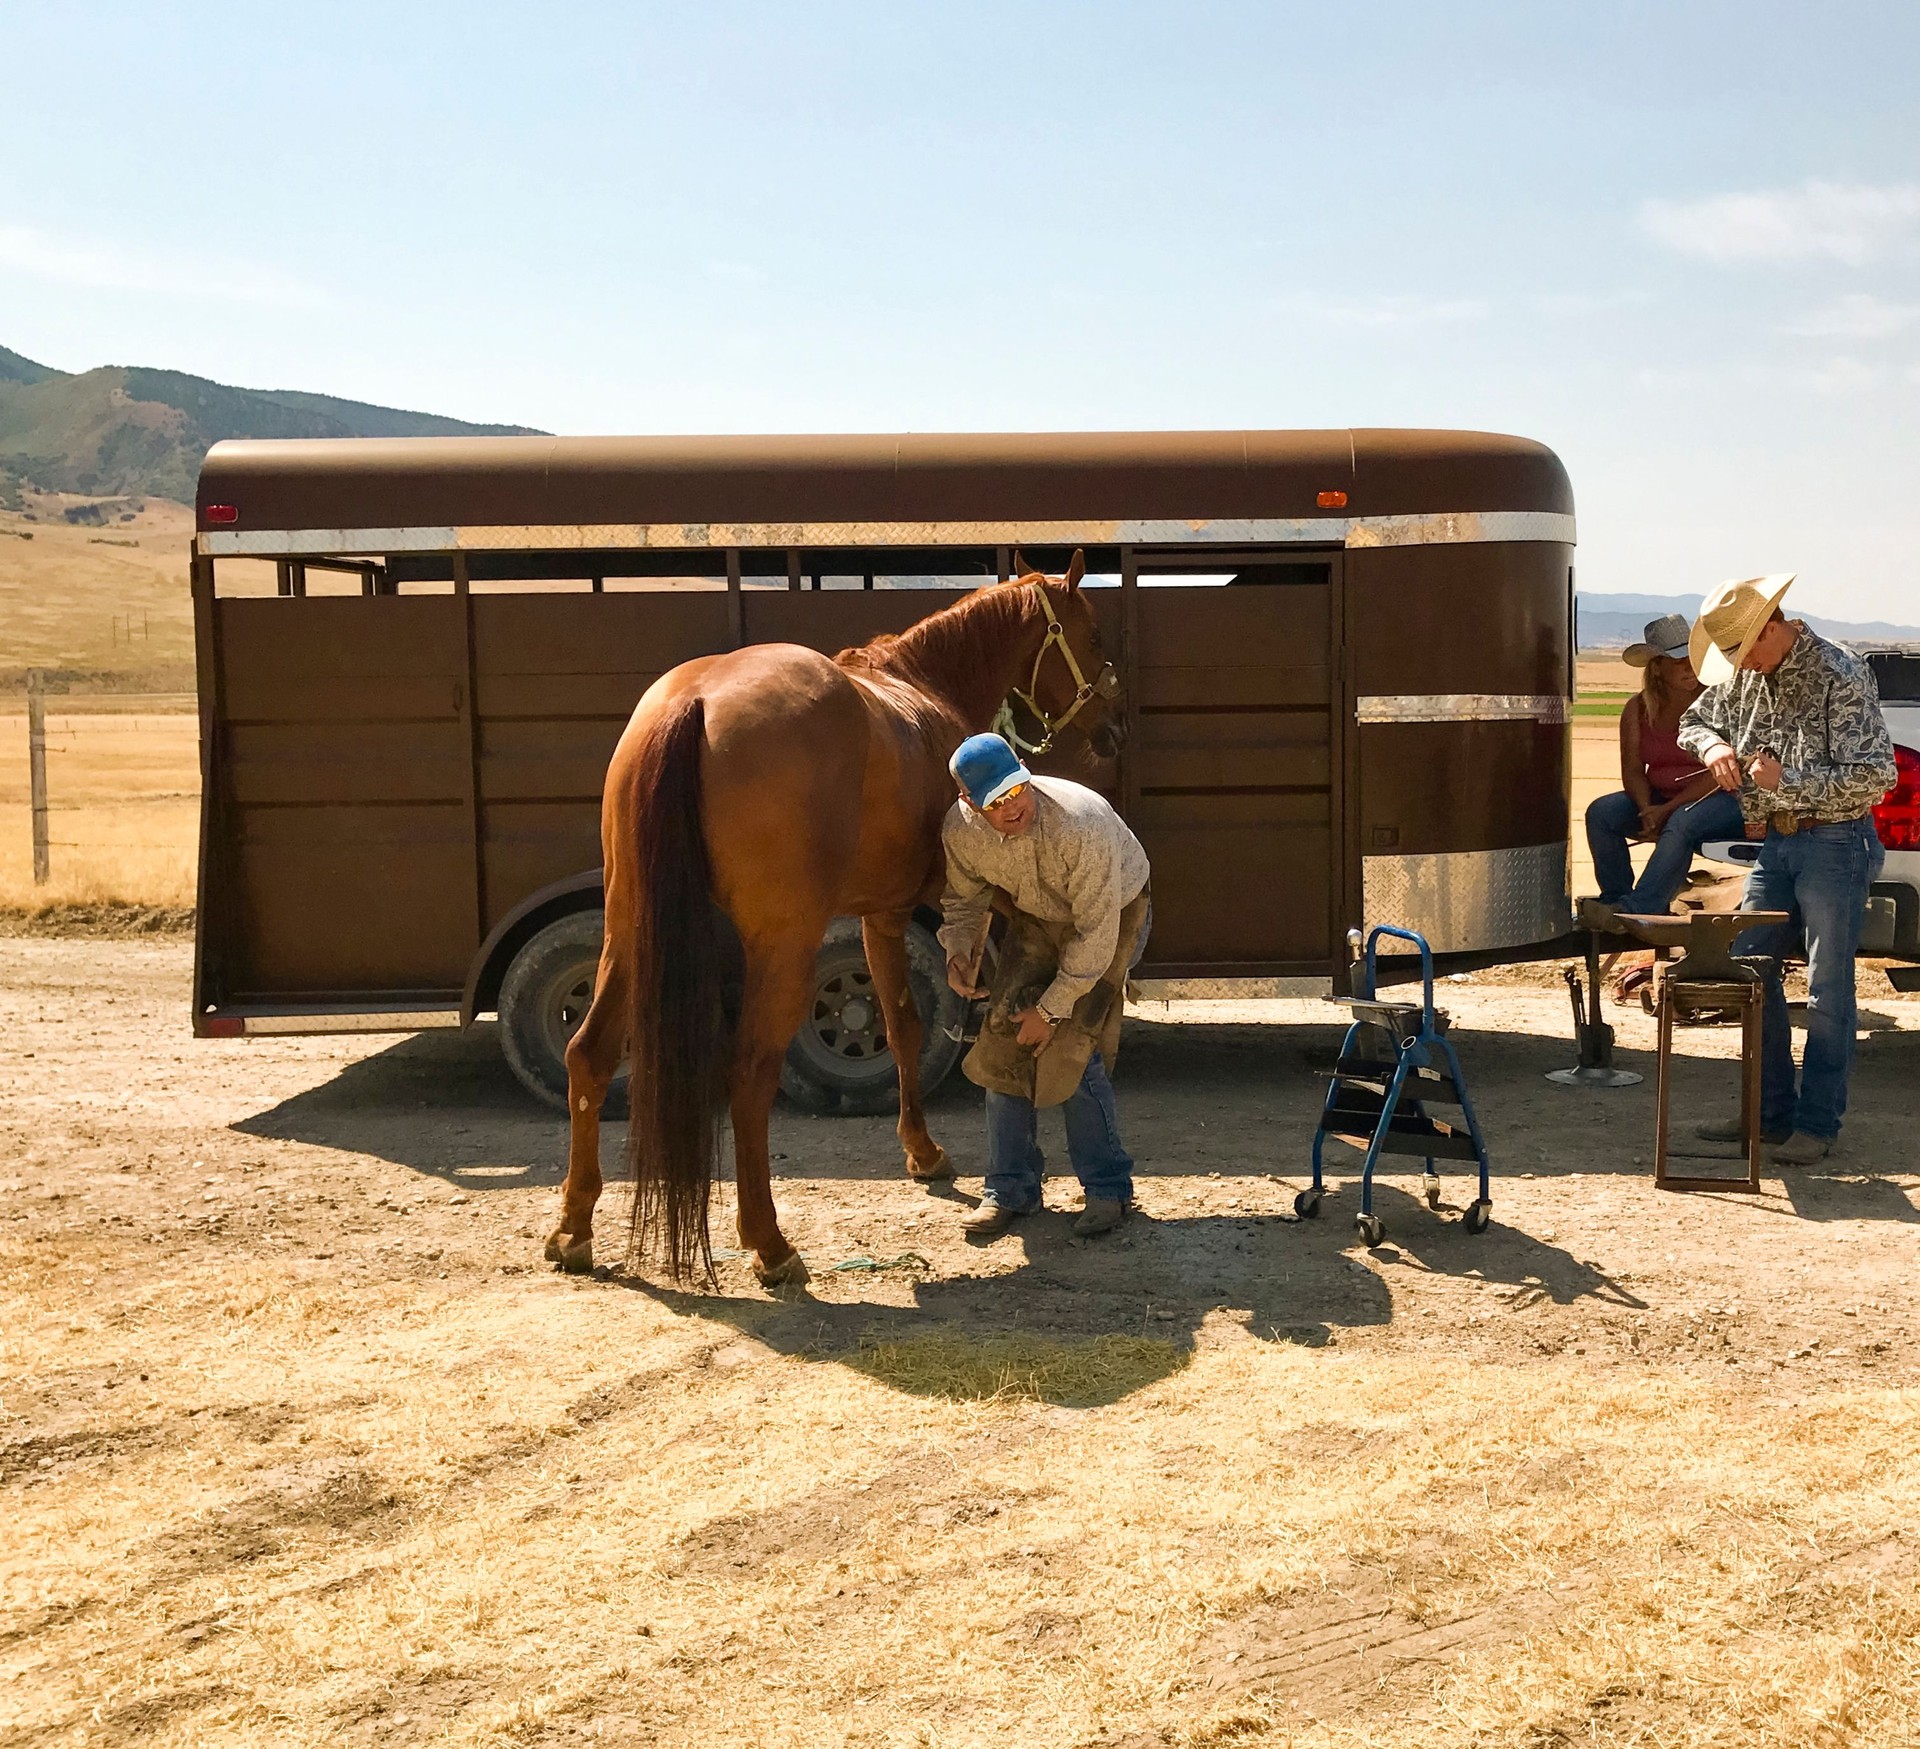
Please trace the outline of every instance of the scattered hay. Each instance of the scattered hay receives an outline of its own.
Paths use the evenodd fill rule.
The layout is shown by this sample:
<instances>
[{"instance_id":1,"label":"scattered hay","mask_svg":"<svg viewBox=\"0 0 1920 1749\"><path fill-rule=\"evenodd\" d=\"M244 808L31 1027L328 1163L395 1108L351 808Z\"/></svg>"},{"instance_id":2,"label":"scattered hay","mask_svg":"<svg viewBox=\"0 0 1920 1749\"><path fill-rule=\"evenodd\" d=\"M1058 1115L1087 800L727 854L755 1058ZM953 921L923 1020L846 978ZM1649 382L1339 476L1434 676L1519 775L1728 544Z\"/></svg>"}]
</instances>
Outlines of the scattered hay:
<instances>
[{"instance_id":1,"label":"scattered hay","mask_svg":"<svg viewBox=\"0 0 1920 1749\"><path fill-rule=\"evenodd\" d=\"M1072 1408L1111 1404L1190 1365L1191 1352L1164 1340L1109 1334L1071 1343L1019 1331L975 1339L957 1331L943 1331L898 1341L863 1343L848 1364L878 1382L915 1395L951 1401L1038 1401Z\"/></svg>"},{"instance_id":2,"label":"scattered hay","mask_svg":"<svg viewBox=\"0 0 1920 1749\"><path fill-rule=\"evenodd\" d=\"M0 935L50 937L121 937L186 934L194 929L195 911L192 905L151 904L111 900L91 901L51 900L36 904L0 906Z\"/></svg>"}]
</instances>

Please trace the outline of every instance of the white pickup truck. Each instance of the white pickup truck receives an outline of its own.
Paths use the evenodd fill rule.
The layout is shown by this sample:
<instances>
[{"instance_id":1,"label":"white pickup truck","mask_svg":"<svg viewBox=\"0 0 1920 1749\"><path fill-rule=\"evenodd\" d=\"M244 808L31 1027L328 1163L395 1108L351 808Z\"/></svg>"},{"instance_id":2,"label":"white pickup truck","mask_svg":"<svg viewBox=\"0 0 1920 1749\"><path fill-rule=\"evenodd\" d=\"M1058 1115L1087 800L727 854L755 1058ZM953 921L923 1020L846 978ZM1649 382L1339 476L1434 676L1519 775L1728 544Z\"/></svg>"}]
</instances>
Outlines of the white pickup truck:
<instances>
[{"instance_id":1,"label":"white pickup truck","mask_svg":"<svg viewBox=\"0 0 1920 1749\"><path fill-rule=\"evenodd\" d=\"M1886 856L1884 869L1871 890L1859 953L1913 962L1889 971L1890 979L1899 990L1920 990L1920 645L1856 645L1873 669L1894 748L1899 781L1872 813ZM1703 854L1712 860L1737 866L1751 865L1758 853L1758 844L1736 839L1705 844Z\"/></svg>"}]
</instances>

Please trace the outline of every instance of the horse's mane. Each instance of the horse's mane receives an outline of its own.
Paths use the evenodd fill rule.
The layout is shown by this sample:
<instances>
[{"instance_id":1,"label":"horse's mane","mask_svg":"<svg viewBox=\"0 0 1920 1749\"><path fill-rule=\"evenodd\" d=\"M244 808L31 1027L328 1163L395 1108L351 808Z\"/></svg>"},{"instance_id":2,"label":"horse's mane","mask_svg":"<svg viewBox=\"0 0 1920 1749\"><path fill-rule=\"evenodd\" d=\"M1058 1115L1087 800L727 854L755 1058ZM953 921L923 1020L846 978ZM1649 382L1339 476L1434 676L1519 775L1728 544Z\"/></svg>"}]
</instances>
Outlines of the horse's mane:
<instances>
[{"instance_id":1,"label":"horse's mane","mask_svg":"<svg viewBox=\"0 0 1920 1749\"><path fill-rule=\"evenodd\" d=\"M862 645L841 651L832 659L842 668L875 672L916 682L934 682L944 690L996 678L987 668L1030 612L1031 601L1022 580L986 585L898 634L881 634Z\"/></svg>"}]
</instances>

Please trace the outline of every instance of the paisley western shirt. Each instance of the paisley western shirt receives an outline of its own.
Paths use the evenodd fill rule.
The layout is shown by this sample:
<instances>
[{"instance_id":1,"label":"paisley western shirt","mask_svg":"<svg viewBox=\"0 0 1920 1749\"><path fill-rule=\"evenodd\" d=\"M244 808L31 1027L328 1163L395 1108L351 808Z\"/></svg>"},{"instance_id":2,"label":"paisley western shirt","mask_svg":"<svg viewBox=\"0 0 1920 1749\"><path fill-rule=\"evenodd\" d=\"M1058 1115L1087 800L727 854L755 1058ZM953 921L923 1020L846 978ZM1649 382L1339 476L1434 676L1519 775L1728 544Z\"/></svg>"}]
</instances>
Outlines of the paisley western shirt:
<instances>
[{"instance_id":1,"label":"paisley western shirt","mask_svg":"<svg viewBox=\"0 0 1920 1749\"><path fill-rule=\"evenodd\" d=\"M1679 735L1680 745L1701 758L1719 741L1731 747L1742 765L1769 748L1784 768L1779 788L1768 791L1745 778L1739 800L1749 828L1763 828L1773 812L1790 812L1832 822L1857 819L1879 802L1898 777L1872 671L1862 659L1813 633L1796 620L1797 636L1784 659L1771 675L1742 669L1723 684L1705 689L1683 715Z\"/></svg>"},{"instance_id":2,"label":"paisley western shirt","mask_svg":"<svg viewBox=\"0 0 1920 1749\"><path fill-rule=\"evenodd\" d=\"M1036 816L1029 830L1016 837L1004 836L964 802L956 801L943 823L947 876L939 940L949 959L967 960L975 950L996 888L1004 892L1017 910L1046 922L1071 924L1073 932L1060 951L1057 974L1037 1004L1050 1019L1062 1020L1108 970L1117 949L1120 914L1148 883L1149 865L1145 850L1108 802L1093 790L1064 778L1035 776Z\"/></svg>"}]
</instances>

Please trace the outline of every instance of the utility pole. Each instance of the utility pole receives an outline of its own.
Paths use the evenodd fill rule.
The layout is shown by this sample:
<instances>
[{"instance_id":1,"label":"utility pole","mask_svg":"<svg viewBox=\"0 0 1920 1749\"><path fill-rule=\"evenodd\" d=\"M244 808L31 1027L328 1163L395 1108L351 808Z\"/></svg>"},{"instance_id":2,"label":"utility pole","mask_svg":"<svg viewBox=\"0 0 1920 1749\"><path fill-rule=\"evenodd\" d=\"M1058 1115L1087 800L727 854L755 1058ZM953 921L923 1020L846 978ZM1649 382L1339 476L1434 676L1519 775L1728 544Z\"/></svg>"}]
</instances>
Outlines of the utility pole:
<instances>
[{"instance_id":1,"label":"utility pole","mask_svg":"<svg viewBox=\"0 0 1920 1749\"><path fill-rule=\"evenodd\" d=\"M44 690L42 669L29 669L27 680L30 780L34 884L43 886L50 879Z\"/></svg>"}]
</instances>

